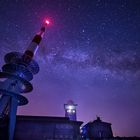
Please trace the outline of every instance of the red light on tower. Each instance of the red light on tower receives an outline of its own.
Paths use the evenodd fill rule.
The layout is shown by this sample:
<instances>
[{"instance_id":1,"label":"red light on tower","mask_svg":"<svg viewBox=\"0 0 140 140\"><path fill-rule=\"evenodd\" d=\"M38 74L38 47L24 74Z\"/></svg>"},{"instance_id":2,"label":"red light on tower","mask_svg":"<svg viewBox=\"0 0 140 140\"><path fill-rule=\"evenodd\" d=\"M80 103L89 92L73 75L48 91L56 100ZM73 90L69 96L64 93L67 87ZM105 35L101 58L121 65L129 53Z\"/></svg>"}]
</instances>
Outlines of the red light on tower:
<instances>
[{"instance_id":1,"label":"red light on tower","mask_svg":"<svg viewBox=\"0 0 140 140\"><path fill-rule=\"evenodd\" d=\"M50 21L49 20L45 20L45 22L48 26L50 23Z\"/></svg>"}]
</instances>

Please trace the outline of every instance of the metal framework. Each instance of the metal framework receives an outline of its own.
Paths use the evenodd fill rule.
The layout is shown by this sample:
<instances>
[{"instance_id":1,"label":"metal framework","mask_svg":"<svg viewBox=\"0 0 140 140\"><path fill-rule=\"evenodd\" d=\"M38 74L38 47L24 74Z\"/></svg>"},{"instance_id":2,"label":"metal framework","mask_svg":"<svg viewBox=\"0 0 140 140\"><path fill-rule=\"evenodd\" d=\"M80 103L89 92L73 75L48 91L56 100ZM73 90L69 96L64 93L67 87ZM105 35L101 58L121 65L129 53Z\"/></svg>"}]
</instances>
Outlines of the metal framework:
<instances>
[{"instance_id":1,"label":"metal framework","mask_svg":"<svg viewBox=\"0 0 140 140\"><path fill-rule=\"evenodd\" d=\"M27 49L24 53L15 52L11 52L5 55L4 59L5 61L5 65L3 65L2 70L0 73L0 79L1 77L0 86L0 116L1 118L5 116L6 115L8 115L9 120L8 127L8 140L13 140L16 121L16 117L17 107L20 106L28 104L28 99L22 95L20 94L31 92L33 89L33 87L31 83L29 82L33 79L33 75L38 73L39 71L39 67L36 61L33 60L33 56L34 56L38 48L39 43L40 43L45 31L45 26L43 26L40 31L40 32L35 35L31 43Z\"/></svg>"}]
</instances>

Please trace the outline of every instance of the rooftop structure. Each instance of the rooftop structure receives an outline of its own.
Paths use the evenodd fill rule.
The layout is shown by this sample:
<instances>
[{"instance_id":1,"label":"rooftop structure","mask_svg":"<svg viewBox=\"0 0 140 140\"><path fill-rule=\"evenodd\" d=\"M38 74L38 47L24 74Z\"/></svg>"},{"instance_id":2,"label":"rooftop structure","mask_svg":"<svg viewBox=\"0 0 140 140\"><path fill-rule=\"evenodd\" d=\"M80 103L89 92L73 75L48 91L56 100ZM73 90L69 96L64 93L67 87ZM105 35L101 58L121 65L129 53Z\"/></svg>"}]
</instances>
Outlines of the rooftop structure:
<instances>
[{"instance_id":1,"label":"rooftop structure","mask_svg":"<svg viewBox=\"0 0 140 140\"><path fill-rule=\"evenodd\" d=\"M76 112L76 108L77 104L76 104L71 100L70 100L65 104L64 105L65 113L65 117L67 117L71 120L72 120L76 121L77 119Z\"/></svg>"}]
</instances>

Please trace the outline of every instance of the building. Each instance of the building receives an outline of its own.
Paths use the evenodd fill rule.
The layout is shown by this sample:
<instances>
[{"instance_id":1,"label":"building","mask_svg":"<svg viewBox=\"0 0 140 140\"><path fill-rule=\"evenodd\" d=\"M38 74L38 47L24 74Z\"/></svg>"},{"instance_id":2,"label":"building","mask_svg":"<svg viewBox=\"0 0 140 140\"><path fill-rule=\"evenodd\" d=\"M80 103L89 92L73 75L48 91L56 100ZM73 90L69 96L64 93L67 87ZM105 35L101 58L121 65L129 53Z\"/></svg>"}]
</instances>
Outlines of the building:
<instances>
[{"instance_id":1,"label":"building","mask_svg":"<svg viewBox=\"0 0 140 140\"><path fill-rule=\"evenodd\" d=\"M80 140L81 137L80 132L80 127L83 122L77 121L72 121L65 117L52 117L34 116L17 116L17 119L15 131L14 140L29 140L27 139L36 140ZM3 117L0 121L0 140L7 140L8 138L8 117L5 117L5 120Z\"/></svg>"},{"instance_id":2,"label":"building","mask_svg":"<svg viewBox=\"0 0 140 140\"><path fill-rule=\"evenodd\" d=\"M77 121L72 121L65 117L53 117L27 116L17 116L17 120L15 132L15 136L14 140L29 140L27 139L36 140L79 140L80 138L80 127L82 123L83 122Z\"/></svg>"},{"instance_id":3,"label":"building","mask_svg":"<svg viewBox=\"0 0 140 140\"><path fill-rule=\"evenodd\" d=\"M93 140L91 139L97 140L95 139L113 138L113 134L111 126L111 123L104 122L99 118L101 117L97 117L97 119L92 122L87 123L87 124L82 127L82 137L86 140L90 140L88 139Z\"/></svg>"}]
</instances>

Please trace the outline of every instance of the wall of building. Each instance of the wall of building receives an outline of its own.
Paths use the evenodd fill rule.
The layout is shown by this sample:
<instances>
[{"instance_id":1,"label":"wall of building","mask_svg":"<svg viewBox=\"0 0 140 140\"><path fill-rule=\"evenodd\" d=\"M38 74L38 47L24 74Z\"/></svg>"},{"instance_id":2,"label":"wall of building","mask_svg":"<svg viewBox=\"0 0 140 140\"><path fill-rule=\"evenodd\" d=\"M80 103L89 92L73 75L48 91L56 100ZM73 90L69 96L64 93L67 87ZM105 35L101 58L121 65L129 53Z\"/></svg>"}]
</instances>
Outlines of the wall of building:
<instances>
[{"instance_id":1,"label":"wall of building","mask_svg":"<svg viewBox=\"0 0 140 140\"><path fill-rule=\"evenodd\" d=\"M90 130L91 132L91 137L98 138L109 138L113 137L111 126L112 125L110 125L106 123L95 123L95 125L94 123L90 129L92 130Z\"/></svg>"},{"instance_id":2,"label":"wall of building","mask_svg":"<svg viewBox=\"0 0 140 140\"><path fill-rule=\"evenodd\" d=\"M25 140L29 139L34 140L79 140L80 138L80 124L81 126L82 122L75 121L71 121L67 118L63 117L29 117L21 116L17 118L16 128L15 133L15 139L13 140Z\"/></svg>"}]
</instances>

